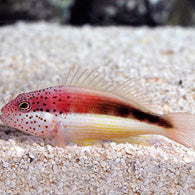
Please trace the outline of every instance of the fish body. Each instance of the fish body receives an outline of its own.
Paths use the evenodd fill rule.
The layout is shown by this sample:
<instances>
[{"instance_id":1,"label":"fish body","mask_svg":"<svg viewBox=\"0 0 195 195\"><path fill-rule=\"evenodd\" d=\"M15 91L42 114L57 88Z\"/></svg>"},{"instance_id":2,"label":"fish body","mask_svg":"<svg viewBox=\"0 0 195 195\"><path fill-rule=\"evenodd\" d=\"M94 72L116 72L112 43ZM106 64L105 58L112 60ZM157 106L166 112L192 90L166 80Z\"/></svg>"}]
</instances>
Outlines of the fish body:
<instances>
[{"instance_id":1,"label":"fish body","mask_svg":"<svg viewBox=\"0 0 195 195\"><path fill-rule=\"evenodd\" d=\"M195 130L195 119L194 115L179 113L164 115L155 113L139 102L143 99L138 95L135 96L134 89L127 90L129 82L118 85L112 86L103 85L105 80L100 79L95 75L91 76L87 71L75 70L73 75L69 80L70 85L64 85L51 87L31 92L24 93L19 95L2 108L1 112L3 113L0 118L6 125L17 128L25 132L38 136L49 138L54 138L58 146L64 147L65 143L72 142L83 144L98 141L96 140L126 141L131 140L132 137L147 134L158 134L166 136L188 147L193 147L193 133ZM132 98L126 95L132 95ZM128 91L130 93L124 95Z\"/></svg>"}]
</instances>

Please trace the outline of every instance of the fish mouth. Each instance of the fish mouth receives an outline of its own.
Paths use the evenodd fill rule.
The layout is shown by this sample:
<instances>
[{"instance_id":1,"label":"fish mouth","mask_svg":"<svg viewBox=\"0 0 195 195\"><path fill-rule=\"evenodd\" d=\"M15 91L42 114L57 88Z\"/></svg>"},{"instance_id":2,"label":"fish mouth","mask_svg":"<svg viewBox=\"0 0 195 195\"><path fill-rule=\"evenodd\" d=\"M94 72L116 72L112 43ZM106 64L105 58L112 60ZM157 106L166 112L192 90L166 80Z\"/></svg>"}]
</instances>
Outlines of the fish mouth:
<instances>
[{"instance_id":1,"label":"fish mouth","mask_svg":"<svg viewBox=\"0 0 195 195\"><path fill-rule=\"evenodd\" d=\"M3 123L4 121L5 115L4 114L0 114L0 119Z\"/></svg>"},{"instance_id":2,"label":"fish mouth","mask_svg":"<svg viewBox=\"0 0 195 195\"><path fill-rule=\"evenodd\" d=\"M8 116L4 114L0 114L0 119L4 124L8 124L6 122L8 118L9 120L9 117Z\"/></svg>"},{"instance_id":3,"label":"fish mouth","mask_svg":"<svg viewBox=\"0 0 195 195\"><path fill-rule=\"evenodd\" d=\"M1 108L0 119L1 121L5 123L6 119L9 119L10 118L8 114L7 114L5 110L6 108L6 104L5 106Z\"/></svg>"}]
</instances>

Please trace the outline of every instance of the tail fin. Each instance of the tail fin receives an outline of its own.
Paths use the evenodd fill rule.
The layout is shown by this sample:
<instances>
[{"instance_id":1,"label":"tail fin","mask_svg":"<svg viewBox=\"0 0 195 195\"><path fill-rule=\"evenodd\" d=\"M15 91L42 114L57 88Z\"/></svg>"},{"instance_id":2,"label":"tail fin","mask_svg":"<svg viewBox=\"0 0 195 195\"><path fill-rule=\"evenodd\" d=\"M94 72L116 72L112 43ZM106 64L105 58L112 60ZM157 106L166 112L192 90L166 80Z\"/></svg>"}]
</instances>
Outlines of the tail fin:
<instances>
[{"instance_id":1,"label":"tail fin","mask_svg":"<svg viewBox=\"0 0 195 195\"><path fill-rule=\"evenodd\" d=\"M173 123L174 127L174 129L170 130L167 131L167 135L166 136L171 139L187 147L189 147L193 148L195 145L195 115L190 114L186 113L169 113L171 114L167 114L167 118Z\"/></svg>"}]
</instances>

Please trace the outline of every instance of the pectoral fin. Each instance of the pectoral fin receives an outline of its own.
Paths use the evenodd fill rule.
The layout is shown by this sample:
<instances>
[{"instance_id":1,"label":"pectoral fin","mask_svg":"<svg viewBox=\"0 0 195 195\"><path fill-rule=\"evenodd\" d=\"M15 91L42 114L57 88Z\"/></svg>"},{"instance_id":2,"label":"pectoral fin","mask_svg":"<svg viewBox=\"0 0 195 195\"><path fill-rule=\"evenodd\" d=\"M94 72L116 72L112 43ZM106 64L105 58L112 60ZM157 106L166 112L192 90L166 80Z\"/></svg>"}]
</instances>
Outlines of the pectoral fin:
<instances>
[{"instance_id":1,"label":"pectoral fin","mask_svg":"<svg viewBox=\"0 0 195 195\"><path fill-rule=\"evenodd\" d=\"M54 137L55 143L55 145L62 148L65 148L66 145L65 144L62 133L62 128L60 124L58 123L56 123L56 124L53 131L54 133L55 139Z\"/></svg>"}]
</instances>

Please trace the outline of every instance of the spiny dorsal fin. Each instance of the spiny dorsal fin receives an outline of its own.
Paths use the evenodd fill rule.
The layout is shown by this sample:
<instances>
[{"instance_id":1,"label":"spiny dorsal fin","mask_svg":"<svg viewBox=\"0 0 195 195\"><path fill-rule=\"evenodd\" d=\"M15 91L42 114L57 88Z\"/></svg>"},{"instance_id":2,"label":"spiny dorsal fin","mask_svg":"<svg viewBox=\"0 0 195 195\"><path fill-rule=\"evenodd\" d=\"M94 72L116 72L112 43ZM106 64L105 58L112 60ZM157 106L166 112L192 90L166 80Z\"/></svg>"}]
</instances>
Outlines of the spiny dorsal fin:
<instances>
[{"instance_id":1,"label":"spiny dorsal fin","mask_svg":"<svg viewBox=\"0 0 195 195\"><path fill-rule=\"evenodd\" d=\"M64 85L69 86L78 87L96 90L107 92L111 93L124 98L131 103L134 102L132 103L138 104L145 108L154 112L158 112L157 107L157 106L152 105L151 102L147 96L143 94L143 93L140 89L136 84L136 81L133 79L127 79L123 82L118 84L110 81L105 80L100 74L101 73L95 73L92 71L87 70L89 69L84 69L79 66L73 66L67 73L65 78Z\"/></svg>"}]
</instances>

